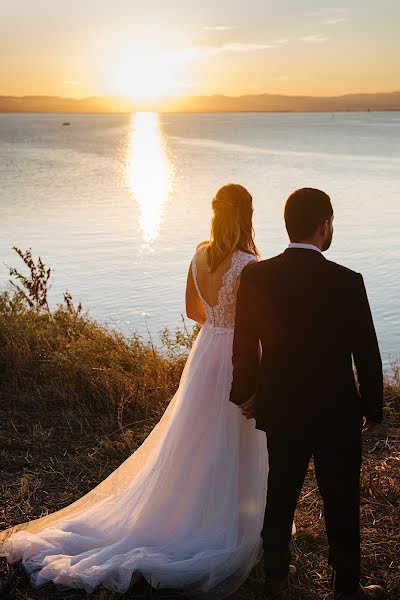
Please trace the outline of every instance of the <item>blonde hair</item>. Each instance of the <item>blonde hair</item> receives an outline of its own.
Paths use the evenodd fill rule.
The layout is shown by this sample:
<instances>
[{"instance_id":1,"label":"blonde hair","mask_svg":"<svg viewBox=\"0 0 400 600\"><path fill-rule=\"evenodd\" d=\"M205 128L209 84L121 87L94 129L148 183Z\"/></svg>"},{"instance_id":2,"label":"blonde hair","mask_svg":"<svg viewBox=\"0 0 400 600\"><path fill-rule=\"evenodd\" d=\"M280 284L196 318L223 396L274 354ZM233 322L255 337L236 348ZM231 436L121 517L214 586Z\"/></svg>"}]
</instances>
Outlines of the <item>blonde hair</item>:
<instances>
[{"instance_id":1,"label":"blonde hair","mask_svg":"<svg viewBox=\"0 0 400 600\"><path fill-rule=\"evenodd\" d=\"M213 216L211 223L211 231L210 240L199 244L198 248L205 247L206 261L211 273L222 263L225 258L236 250L240 250L260 257L254 241L254 229L252 223L253 208L252 203L252 197L246 188L238 184L230 183L220 188L212 201Z\"/></svg>"}]
</instances>

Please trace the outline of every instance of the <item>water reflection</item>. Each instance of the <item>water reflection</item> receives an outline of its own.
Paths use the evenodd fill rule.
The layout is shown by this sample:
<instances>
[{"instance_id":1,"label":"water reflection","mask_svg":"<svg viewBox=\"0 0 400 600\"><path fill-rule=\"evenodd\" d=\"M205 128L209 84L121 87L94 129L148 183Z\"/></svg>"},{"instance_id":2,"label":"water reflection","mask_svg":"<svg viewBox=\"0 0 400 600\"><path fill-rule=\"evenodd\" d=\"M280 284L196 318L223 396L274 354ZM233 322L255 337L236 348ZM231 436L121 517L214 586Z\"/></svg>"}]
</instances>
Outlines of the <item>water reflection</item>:
<instances>
[{"instance_id":1,"label":"water reflection","mask_svg":"<svg viewBox=\"0 0 400 600\"><path fill-rule=\"evenodd\" d=\"M170 190L172 171L165 149L159 125L159 114L142 112L133 114L128 151L127 164L127 173L128 183L138 204L140 211L140 226L145 244L149 244L158 236L165 204Z\"/></svg>"}]
</instances>

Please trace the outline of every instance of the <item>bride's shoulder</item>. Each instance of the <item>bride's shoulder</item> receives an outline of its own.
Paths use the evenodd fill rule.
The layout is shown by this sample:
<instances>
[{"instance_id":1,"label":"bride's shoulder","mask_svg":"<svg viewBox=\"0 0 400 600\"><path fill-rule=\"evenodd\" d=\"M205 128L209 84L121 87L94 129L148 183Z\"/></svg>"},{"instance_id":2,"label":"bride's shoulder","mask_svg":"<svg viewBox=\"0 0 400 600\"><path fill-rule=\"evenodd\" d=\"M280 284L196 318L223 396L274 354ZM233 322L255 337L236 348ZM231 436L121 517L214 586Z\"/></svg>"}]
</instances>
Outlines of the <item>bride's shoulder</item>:
<instances>
[{"instance_id":1,"label":"bride's shoulder","mask_svg":"<svg viewBox=\"0 0 400 600\"><path fill-rule=\"evenodd\" d=\"M203 256L206 250L209 245L209 241L203 241L198 244L197 245L195 249L194 256Z\"/></svg>"},{"instance_id":2,"label":"bride's shoulder","mask_svg":"<svg viewBox=\"0 0 400 600\"><path fill-rule=\"evenodd\" d=\"M203 249L203 250L208 247L210 242L207 240L200 242L196 247L196 252Z\"/></svg>"},{"instance_id":3,"label":"bride's shoulder","mask_svg":"<svg viewBox=\"0 0 400 600\"><path fill-rule=\"evenodd\" d=\"M255 255L241 250L237 250L236 253L241 262L248 263L254 262L258 262L260 259Z\"/></svg>"}]
</instances>

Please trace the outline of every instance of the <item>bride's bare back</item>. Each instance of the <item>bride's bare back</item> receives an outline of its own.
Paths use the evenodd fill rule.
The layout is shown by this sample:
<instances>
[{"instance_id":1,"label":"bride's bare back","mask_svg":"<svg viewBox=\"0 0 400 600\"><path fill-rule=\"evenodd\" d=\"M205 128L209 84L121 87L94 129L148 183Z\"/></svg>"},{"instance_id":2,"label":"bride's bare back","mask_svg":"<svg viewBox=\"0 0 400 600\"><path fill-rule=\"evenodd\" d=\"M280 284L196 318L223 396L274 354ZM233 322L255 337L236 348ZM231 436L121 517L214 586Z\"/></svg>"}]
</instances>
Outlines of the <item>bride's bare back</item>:
<instances>
[{"instance_id":1,"label":"bride's bare back","mask_svg":"<svg viewBox=\"0 0 400 600\"><path fill-rule=\"evenodd\" d=\"M198 250L196 258L196 262L197 282L201 292L202 297L211 308L218 304L218 297L219 293L225 273L229 270L232 262L232 254L227 255L227 256L213 272L210 272L206 258L206 246Z\"/></svg>"},{"instance_id":2,"label":"bride's bare back","mask_svg":"<svg viewBox=\"0 0 400 600\"><path fill-rule=\"evenodd\" d=\"M232 321L236 296L241 270L247 263L258 259L254 256L237 250L227 255L217 268L212 273L209 269L206 258L206 245L197 251L189 268L186 293L186 308L188 317L203 325L208 319L215 326L233 325Z\"/></svg>"}]
</instances>

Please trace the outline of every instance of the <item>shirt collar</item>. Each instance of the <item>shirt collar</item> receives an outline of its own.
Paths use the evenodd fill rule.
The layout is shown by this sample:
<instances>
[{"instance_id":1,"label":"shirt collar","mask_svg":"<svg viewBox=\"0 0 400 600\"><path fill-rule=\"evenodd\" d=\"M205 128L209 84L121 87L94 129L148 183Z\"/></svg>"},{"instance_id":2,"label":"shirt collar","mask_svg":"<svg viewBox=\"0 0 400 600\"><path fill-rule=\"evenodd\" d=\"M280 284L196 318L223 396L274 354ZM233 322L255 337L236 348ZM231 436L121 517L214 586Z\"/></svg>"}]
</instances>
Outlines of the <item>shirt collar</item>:
<instances>
[{"instance_id":1,"label":"shirt collar","mask_svg":"<svg viewBox=\"0 0 400 600\"><path fill-rule=\"evenodd\" d=\"M303 249L307 249L314 250L320 253L321 253L321 249L316 246L311 244L301 243L290 243L288 246L288 248L294 248L299 249L297 248Z\"/></svg>"}]
</instances>

